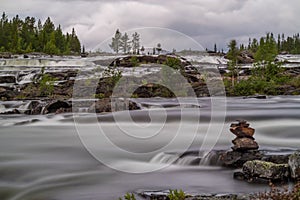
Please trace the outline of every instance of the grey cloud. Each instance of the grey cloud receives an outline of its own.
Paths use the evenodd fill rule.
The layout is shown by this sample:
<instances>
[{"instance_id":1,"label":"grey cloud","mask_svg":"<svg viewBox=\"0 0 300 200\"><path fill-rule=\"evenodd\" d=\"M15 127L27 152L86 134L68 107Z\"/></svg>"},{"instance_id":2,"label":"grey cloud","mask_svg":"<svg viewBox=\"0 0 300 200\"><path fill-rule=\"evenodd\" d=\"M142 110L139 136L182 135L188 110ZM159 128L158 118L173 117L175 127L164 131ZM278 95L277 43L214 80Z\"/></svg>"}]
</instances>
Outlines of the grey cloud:
<instances>
[{"instance_id":1,"label":"grey cloud","mask_svg":"<svg viewBox=\"0 0 300 200\"><path fill-rule=\"evenodd\" d=\"M123 31L134 28L145 27L163 27L176 30L194 38L199 42L208 47L212 46L215 41L219 46L225 48L230 39L235 38L242 42L247 42L249 37L260 36L269 31L276 33L284 32L287 34L293 34L299 31L300 23L299 18L300 0L225 0L176 0L172 1L150 0L131 1L125 0L53 0L25 0L21 1L13 0L2 0L1 5L2 9L11 15L18 14L22 16L29 15L44 19L49 15L56 24L60 24L64 27L64 31L70 31L74 26L80 38L87 48L92 48L102 41L112 36L118 27ZM155 37L159 38L160 34Z\"/></svg>"}]
</instances>

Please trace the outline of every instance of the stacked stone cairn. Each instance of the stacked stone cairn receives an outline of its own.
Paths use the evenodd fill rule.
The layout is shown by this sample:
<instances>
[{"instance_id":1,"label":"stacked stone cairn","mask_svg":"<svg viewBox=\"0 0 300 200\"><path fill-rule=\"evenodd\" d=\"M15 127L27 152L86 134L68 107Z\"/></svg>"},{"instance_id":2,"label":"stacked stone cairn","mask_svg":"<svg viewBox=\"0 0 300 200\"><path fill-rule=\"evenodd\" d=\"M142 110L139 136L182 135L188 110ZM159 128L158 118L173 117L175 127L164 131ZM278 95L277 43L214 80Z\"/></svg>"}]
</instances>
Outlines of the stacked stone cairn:
<instances>
[{"instance_id":1,"label":"stacked stone cairn","mask_svg":"<svg viewBox=\"0 0 300 200\"><path fill-rule=\"evenodd\" d=\"M237 122L231 124L230 129L230 131L237 137L231 142L235 145L232 147L233 151L238 151L242 152L250 150L257 150L259 147L253 136L255 131L256 130L250 127L248 122L244 120L237 120Z\"/></svg>"}]
</instances>

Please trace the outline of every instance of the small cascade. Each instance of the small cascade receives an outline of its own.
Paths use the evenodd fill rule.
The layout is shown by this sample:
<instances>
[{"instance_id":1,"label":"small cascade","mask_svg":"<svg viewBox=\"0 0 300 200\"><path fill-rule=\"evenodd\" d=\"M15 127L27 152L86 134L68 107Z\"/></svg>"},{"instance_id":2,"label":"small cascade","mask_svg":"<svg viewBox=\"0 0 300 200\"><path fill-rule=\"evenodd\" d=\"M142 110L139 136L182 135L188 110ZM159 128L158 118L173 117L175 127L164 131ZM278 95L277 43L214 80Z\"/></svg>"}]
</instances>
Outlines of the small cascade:
<instances>
[{"instance_id":1,"label":"small cascade","mask_svg":"<svg viewBox=\"0 0 300 200\"><path fill-rule=\"evenodd\" d=\"M18 83L19 84L24 84L32 82L34 78L36 75L36 73L32 73L25 75L19 78Z\"/></svg>"},{"instance_id":2,"label":"small cascade","mask_svg":"<svg viewBox=\"0 0 300 200\"><path fill-rule=\"evenodd\" d=\"M0 104L0 113L4 113L6 111L6 107L2 104Z\"/></svg>"},{"instance_id":3,"label":"small cascade","mask_svg":"<svg viewBox=\"0 0 300 200\"><path fill-rule=\"evenodd\" d=\"M161 152L163 153L160 153L153 157L150 161L150 163L160 163L169 164L173 164L179 159L179 155L171 153L167 153Z\"/></svg>"},{"instance_id":4,"label":"small cascade","mask_svg":"<svg viewBox=\"0 0 300 200\"><path fill-rule=\"evenodd\" d=\"M199 165L199 164L201 160L201 158L200 157L190 156L184 156L186 157L179 158L176 163L176 164L181 165L188 166L195 165Z\"/></svg>"},{"instance_id":5,"label":"small cascade","mask_svg":"<svg viewBox=\"0 0 300 200\"><path fill-rule=\"evenodd\" d=\"M219 165L220 164L219 160L220 156L221 155L216 152L216 151L213 151L209 152L208 153L206 152L203 156L200 162L200 165L207 166L215 165Z\"/></svg>"},{"instance_id":6,"label":"small cascade","mask_svg":"<svg viewBox=\"0 0 300 200\"><path fill-rule=\"evenodd\" d=\"M150 162L153 163L168 164L172 164L186 166L214 166L220 165L221 163L219 160L220 156L220 152L216 151L213 151L209 152L187 152L183 154L175 153L160 153L153 157Z\"/></svg>"}]
</instances>

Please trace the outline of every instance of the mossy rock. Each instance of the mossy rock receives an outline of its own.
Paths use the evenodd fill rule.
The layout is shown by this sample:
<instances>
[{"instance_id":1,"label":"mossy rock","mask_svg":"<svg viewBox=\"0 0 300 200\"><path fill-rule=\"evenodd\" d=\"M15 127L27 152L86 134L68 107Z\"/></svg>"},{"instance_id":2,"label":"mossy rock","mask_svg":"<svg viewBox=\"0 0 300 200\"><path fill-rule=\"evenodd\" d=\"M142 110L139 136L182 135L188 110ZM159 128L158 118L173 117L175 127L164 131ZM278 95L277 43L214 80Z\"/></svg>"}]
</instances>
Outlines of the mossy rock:
<instances>
[{"instance_id":1,"label":"mossy rock","mask_svg":"<svg viewBox=\"0 0 300 200\"><path fill-rule=\"evenodd\" d=\"M248 161L244 164L242 169L245 176L248 180L259 178L274 181L278 181L285 180L289 177L290 173L289 172L289 168L288 164L276 164L271 162L256 160L252 160L254 161Z\"/></svg>"}]
</instances>

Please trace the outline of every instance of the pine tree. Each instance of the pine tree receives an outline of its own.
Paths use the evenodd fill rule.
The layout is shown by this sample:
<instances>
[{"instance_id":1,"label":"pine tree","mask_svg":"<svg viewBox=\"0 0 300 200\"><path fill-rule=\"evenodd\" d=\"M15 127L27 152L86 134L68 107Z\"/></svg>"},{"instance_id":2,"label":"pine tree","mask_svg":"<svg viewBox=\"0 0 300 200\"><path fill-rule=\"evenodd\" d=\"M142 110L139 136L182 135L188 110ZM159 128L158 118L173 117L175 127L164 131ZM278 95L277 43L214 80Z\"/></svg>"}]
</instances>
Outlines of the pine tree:
<instances>
[{"instance_id":1,"label":"pine tree","mask_svg":"<svg viewBox=\"0 0 300 200\"><path fill-rule=\"evenodd\" d=\"M161 45L162 44L158 43L156 49L158 53L159 55L161 51L162 50Z\"/></svg>"},{"instance_id":2,"label":"pine tree","mask_svg":"<svg viewBox=\"0 0 300 200\"><path fill-rule=\"evenodd\" d=\"M132 46L133 54L137 54L140 47L140 40L139 42L140 38L140 36L136 31L132 36Z\"/></svg>"},{"instance_id":3,"label":"pine tree","mask_svg":"<svg viewBox=\"0 0 300 200\"><path fill-rule=\"evenodd\" d=\"M76 53L80 54L81 49L81 45L79 40L75 32L75 30L76 29L72 28L72 34L71 34L69 43L70 45L70 49L71 53Z\"/></svg>"},{"instance_id":4,"label":"pine tree","mask_svg":"<svg viewBox=\"0 0 300 200\"><path fill-rule=\"evenodd\" d=\"M234 78L236 74L239 74L236 71L237 63L238 51L237 44L236 40L231 40L229 44L228 45L229 50L227 54L227 58L231 61L227 64L229 65L228 68L231 72L232 87L233 85L234 87Z\"/></svg>"},{"instance_id":5,"label":"pine tree","mask_svg":"<svg viewBox=\"0 0 300 200\"><path fill-rule=\"evenodd\" d=\"M121 37L120 42L120 48L123 52L125 54L129 52L130 52L131 48L130 44L130 40L127 33L126 33Z\"/></svg>"},{"instance_id":6,"label":"pine tree","mask_svg":"<svg viewBox=\"0 0 300 200\"><path fill-rule=\"evenodd\" d=\"M116 53L119 53L121 46L121 41L122 35L120 31L119 30L118 28L115 33L115 35L112 39L112 41L110 45L109 43L110 48Z\"/></svg>"}]
</instances>

